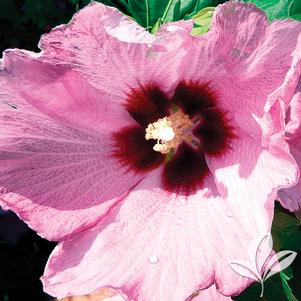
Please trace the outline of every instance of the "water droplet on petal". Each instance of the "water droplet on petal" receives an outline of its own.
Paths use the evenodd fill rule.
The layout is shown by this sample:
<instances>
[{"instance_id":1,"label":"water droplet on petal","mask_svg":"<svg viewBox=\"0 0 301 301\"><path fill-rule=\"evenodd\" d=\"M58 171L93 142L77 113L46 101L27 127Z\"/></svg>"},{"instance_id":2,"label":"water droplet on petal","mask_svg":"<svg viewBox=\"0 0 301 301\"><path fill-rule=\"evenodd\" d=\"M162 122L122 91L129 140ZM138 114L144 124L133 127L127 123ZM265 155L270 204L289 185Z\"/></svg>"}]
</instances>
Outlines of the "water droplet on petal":
<instances>
[{"instance_id":1,"label":"water droplet on petal","mask_svg":"<svg viewBox=\"0 0 301 301\"><path fill-rule=\"evenodd\" d=\"M150 256L148 259L148 260L150 264L154 264L158 262L159 260L157 256L153 255L154 256Z\"/></svg>"}]
</instances>

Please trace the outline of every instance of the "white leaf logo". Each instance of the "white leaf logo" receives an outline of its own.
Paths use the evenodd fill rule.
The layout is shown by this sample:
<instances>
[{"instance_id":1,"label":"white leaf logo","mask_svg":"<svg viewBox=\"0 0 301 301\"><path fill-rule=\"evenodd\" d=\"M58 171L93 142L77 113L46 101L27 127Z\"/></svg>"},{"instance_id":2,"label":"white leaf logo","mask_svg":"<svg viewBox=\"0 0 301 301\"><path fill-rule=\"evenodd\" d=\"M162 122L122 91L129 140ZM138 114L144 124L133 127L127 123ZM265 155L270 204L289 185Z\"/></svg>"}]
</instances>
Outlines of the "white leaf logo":
<instances>
[{"instance_id":1,"label":"white leaf logo","mask_svg":"<svg viewBox=\"0 0 301 301\"><path fill-rule=\"evenodd\" d=\"M229 264L233 271L240 275L256 281L261 284L261 293L260 297L263 297L264 289L264 281L279 272L287 268L294 260L297 254L296 252L288 250L282 251L275 253L273 250L273 242L272 238L270 234L265 234L264 236L251 242L249 246L249 261L243 260L239 260L231 261Z\"/></svg>"},{"instance_id":2,"label":"white leaf logo","mask_svg":"<svg viewBox=\"0 0 301 301\"><path fill-rule=\"evenodd\" d=\"M267 266L266 271L263 275L263 280L265 280L269 278L275 274L287 268L294 260L297 254L296 252L292 251L280 251L272 256L269 260Z\"/></svg>"}]
</instances>

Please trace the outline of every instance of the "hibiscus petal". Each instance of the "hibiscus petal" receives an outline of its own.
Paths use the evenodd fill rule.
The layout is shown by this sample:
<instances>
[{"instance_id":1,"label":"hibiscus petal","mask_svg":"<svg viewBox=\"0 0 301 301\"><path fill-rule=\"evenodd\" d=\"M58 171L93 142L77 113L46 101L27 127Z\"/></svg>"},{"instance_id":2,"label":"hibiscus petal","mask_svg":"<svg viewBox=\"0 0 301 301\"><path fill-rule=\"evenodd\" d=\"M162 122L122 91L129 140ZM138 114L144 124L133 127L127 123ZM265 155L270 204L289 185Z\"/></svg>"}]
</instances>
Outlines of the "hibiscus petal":
<instances>
[{"instance_id":1,"label":"hibiscus petal","mask_svg":"<svg viewBox=\"0 0 301 301\"><path fill-rule=\"evenodd\" d=\"M58 240L72 233L80 231L100 220L113 205L124 197L142 178L123 168L119 162L112 155L114 147L113 133L127 126L132 126L136 124L129 114L119 105L107 99L104 94L92 87L78 74L71 70L42 63L26 52L12 51L5 54L0 76L1 113L0 120L1 129L0 140L0 203L4 208L13 210L25 221L42 236L52 240Z\"/></svg>"},{"instance_id":2,"label":"hibiscus petal","mask_svg":"<svg viewBox=\"0 0 301 301\"><path fill-rule=\"evenodd\" d=\"M251 112L256 116L261 116L268 96L281 86L290 70L292 64L298 64L295 60L297 48L301 41L298 37L301 33L301 23L292 20L276 21L270 24L263 12L258 9L253 5L230 1L222 5L218 6L214 15L210 31L205 35L194 37L190 51L187 56L188 65L185 70L184 77L186 81L199 81L204 84L208 84L210 89L217 95L218 103L224 110L229 112L229 118L233 120L234 125L238 125L242 130L255 137L260 137L261 133L252 116L244 112ZM295 85L286 85L287 91L278 91L278 96L281 95L286 104L291 100ZM297 79L297 72L294 72L294 79Z\"/></svg>"},{"instance_id":3,"label":"hibiscus petal","mask_svg":"<svg viewBox=\"0 0 301 301\"><path fill-rule=\"evenodd\" d=\"M301 129L300 125L301 115L301 93L297 92L290 104L290 118L286 126L286 134L288 142L289 143L291 152L300 169L301 163ZM282 206L291 211L297 211L301 209L301 183L300 178L298 182L295 186L290 188L282 189L278 192L278 198ZM301 91L301 87L300 83L297 91Z\"/></svg>"},{"instance_id":4,"label":"hibiscus petal","mask_svg":"<svg viewBox=\"0 0 301 301\"><path fill-rule=\"evenodd\" d=\"M127 110L131 115L139 124L145 128L151 123L155 122L159 119L169 115L171 103L167 96L156 86L151 85L149 86L141 86L137 89L135 89L129 94L128 99L126 105Z\"/></svg>"},{"instance_id":5,"label":"hibiscus petal","mask_svg":"<svg viewBox=\"0 0 301 301\"><path fill-rule=\"evenodd\" d=\"M257 124L258 137L251 134L252 129L247 133L246 128L241 129L239 123L234 123L235 132L236 138L231 141L231 146L227 151L217 156L207 154L206 159L210 170L214 176L215 181L220 194L224 197L229 205L229 211L232 216L242 216L248 212L255 217L253 221L246 217L245 222L240 222L251 232L255 224L262 234L269 232L271 227L274 201L278 189L289 187L297 182L298 172L295 161L292 157L283 136L284 128L284 107L282 102L274 100L278 99L276 91L271 97L269 96L264 107L261 112L262 118L253 117ZM227 277L224 269L216 267L216 284L220 292L226 295L233 295L237 294L242 286L239 281L226 281ZM246 107L245 114L245 121L251 114ZM262 211L267 211L263 215Z\"/></svg>"},{"instance_id":6,"label":"hibiscus petal","mask_svg":"<svg viewBox=\"0 0 301 301\"><path fill-rule=\"evenodd\" d=\"M264 234L270 231L272 222L274 201L278 189L284 187L288 187L296 180L297 172L295 164L289 160L289 155L284 153L273 154L265 150L261 150L260 147L255 144L253 139L243 139L245 140L233 144L233 150L219 158L207 158L209 168L214 175L215 180L220 193L225 197L229 207L229 214L243 219L240 222L250 233L255 232L254 227L258 227L257 235L252 238L259 237L260 233ZM216 282L219 289L223 294L230 295L237 293L240 285L238 281L226 281L225 270L217 267L216 269Z\"/></svg>"},{"instance_id":7,"label":"hibiscus petal","mask_svg":"<svg viewBox=\"0 0 301 301\"><path fill-rule=\"evenodd\" d=\"M298 138L300 138L301 132L301 80L300 83L300 92L297 92L294 96L289 106L290 110L289 119L286 125L286 135L289 141L294 140Z\"/></svg>"},{"instance_id":8,"label":"hibiscus petal","mask_svg":"<svg viewBox=\"0 0 301 301\"><path fill-rule=\"evenodd\" d=\"M42 52L41 57L45 60L52 62L58 65L67 65L78 71L93 85L98 89L111 95L112 100L119 103L124 103L133 89L150 84L158 86L165 92L169 92L178 80L178 74L182 58L186 52L185 48L181 47L189 36L189 31L179 26L179 29L168 34L161 33L160 36L155 37L145 32L141 34L142 28L132 21L125 21L125 17L114 9L94 2L77 13L69 24L57 27L41 38L40 45ZM133 43L124 43L119 40L121 39ZM125 31L129 33L124 35Z\"/></svg>"},{"instance_id":9,"label":"hibiscus petal","mask_svg":"<svg viewBox=\"0 0 301 301\"><path fill-rule=\"evenodd\" d=\"M55 296L62 296L88 293L100 285L114 287L123 291L131 299L142 301L168 300L183 301L200 288L207 288L216 280L226 294L238 293L249 284L249 280L236 274L229 265L230 261L239 258L247 260L247 251L249 242L269 229L272 218L272 214L262 206L248 202L240 206L240 212L234 208L240 200L234 205L216 195L215 187L210 176L206 180L206 189L188 197L177 196L161 189L160 176L161 168L137 186L120 207L114 223L104 222L59 244L49 259L43 280L46 291Z\"/></svg>"},{"instance_id":10,"label":"hibiscus petal","mask_svg":"<svg viewBox=\"0 0 301 301\"><path fill-rule=\"evenodd\" d=\"M132 119L124 108L112 102L109 95L94 88L78 73L69 68L58 66L43 62L32 52L15 49L5 51L3 58L3 65L0 79L3 92L2 100L7 101L9 98L13 104L22 100L27 104L48 115L62 122L94 132L113 131L119 130L125 126L131 124ZM6 89L11 89L5 94L4 95ZM20 99L15 98L16 93Z\"/></svg>"}]
</instances>

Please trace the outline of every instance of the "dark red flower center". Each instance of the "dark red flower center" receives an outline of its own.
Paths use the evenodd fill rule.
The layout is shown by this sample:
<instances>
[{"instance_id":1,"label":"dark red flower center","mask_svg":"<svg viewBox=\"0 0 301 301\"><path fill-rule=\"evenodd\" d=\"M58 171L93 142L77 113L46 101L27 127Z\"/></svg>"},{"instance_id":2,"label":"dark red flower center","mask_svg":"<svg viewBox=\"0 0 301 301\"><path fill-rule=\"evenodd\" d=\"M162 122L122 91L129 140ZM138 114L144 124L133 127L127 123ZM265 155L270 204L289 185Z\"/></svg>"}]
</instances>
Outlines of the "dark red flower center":
<instances>
[{"instance_id":1,"label":"dark red flower center","mask_svg":"<svg viewBox=\"0 0 301 301\"><path fill-rule=\"evenodd\" d=\"M139 125L125 128L121 131L113 135L116 143L116 148L114 155L125 166L137 173L144 173L154 169L163 164L162 182L166 190L186 195L192 194L202 187L205 178L209 172L208 166L206 162L206 155L219 156L223 154L229 149L231 140L235 137L234 132L229 120L226 116L226 112L221 109L217 106L218 100L217 96L210 88L208 84L202 84L193 82L189 83L182 82L177 87L171 100L156 85L151 85L137 89L132 91L128 98L126 105L126 109ZM192 143L183 139L175 149L171 150L169 154L165 154L154 150L155 140L146 140L145 136L146 128L150 125L160 120L174 116L175 109L183 112L193 122L192 133Z\"/></svg>"}]
</instances>

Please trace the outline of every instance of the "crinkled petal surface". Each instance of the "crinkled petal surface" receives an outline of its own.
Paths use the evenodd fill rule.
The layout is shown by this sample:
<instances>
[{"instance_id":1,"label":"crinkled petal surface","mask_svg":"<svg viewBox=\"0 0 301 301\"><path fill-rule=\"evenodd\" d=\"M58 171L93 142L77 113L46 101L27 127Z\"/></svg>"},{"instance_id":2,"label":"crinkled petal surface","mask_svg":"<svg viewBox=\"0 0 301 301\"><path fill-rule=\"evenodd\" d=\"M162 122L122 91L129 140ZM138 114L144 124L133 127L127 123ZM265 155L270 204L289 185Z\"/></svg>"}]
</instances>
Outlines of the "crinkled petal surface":
<instances>
[{"instance_id":1,"label":"crinkled petal surface","mask_svg":"<svg viewBox=\"0 0 301 301\"><path fill-rule=\"evenodd\" d=\"M110 92L112 101L123 104L132 90L150 83L160 86L164 92L170 92L177 81L179 69L174 63L179 63L186 52L184 47L179 47L186 44L191 25L179 26L168 34L164 33L156 37L148 33L134 22L130 20L116 10L96 2L93 2L76 14L68 25L59 26L41 38L40 47L43 51L43 59L62 65L68 66L76 70L93 85L101 91ZM119 39L131 42L125 45L120 43Z\"/></svg>"},{"instance_id":2,"label":"crinkled petal surface","mask_svg":"<svg viewBox=\"0 0 301 301\"><path fill-rule=\"evenodd\" d=\"M187 66L184 75L185 81L199 81L207 83L218 96L218 104L228 112L230 119L249 135L259 138L261 134L254 122L245 112L251 112L257 116L262 116L267 97L280 87L285 80L287 74L290 70L294 58L293 54L300 42L301 24L292 20L278 21L269 24L264 13L251 4L229 2L217 7L212 23L211 29L207 34L193 38L190 52L187 56ZM283 100L288 104L293 95L295 87L291 85L291 92L287 92Z\"/></svg>"},{"instance_id":3,"label":"crinkled petal surface","mask_svg":"<svg viewBox=\"0 0 301 301\"><path fill-rule=\"evenodd\" d=\"M301 80L296 89L296 93L292 100L290 104L289 113L289 118L286 127L286 132L287 140L289 144L291 152L300 169L301 165L301 117ZM278 198L282 205L284 207L292 211L297 211L301 209L301 183L300 178L298 182L295 186L290 188L282 189L278 192Z\"/></svg>"}]
</instances>

